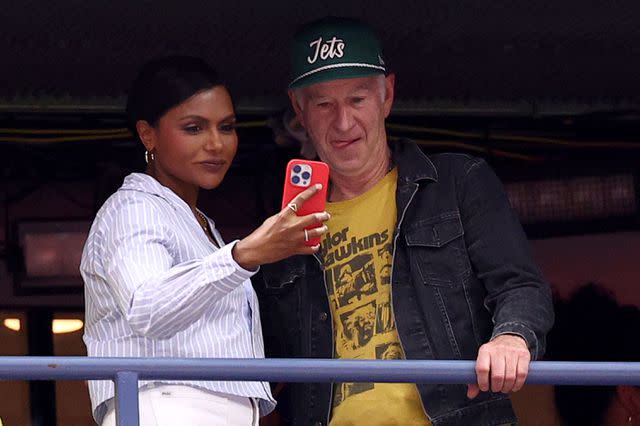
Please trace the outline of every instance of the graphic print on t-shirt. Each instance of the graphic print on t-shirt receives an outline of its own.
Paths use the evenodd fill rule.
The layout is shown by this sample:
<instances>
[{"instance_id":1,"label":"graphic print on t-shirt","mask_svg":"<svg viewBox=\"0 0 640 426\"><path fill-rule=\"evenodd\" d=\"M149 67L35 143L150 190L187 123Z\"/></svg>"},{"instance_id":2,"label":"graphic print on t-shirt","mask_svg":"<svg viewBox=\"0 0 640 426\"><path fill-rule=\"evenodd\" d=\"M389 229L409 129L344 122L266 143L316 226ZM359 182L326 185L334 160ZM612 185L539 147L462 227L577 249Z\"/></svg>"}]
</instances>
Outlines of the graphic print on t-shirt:
<instances>
[{"instance_id":1,"label":"graphic print on t-shirt","mask_svg":"<svg viewBox=\"0 0 640 426\"><path fill-rule=\"evenodd\" d=\"M373 256L369 254L357 255L349 261L332 269L338 278L334 277L334 294L336 295L339 306L345 306L359 300L364 296L372 294L377 291L377 286L375 270L373 262Z\"/></svg>"},{"instance_id":2,"label":"graphic print on t-shirt","mask_svg":"<svg viewBox=\"0 0 640 426\"><path fill-rule=\"evenodd\" d=\"M392 261L392 231L395 224L395 182L386 179L362 197L342 203L330 203L328 207L332 217L328 223L329 231L322 240L322 253L327 288L329 293L335 329L335 350L337 358L366 359L402 359L402 352L397 335L390 297L390 284ZM334 404L338 405L347 398L375 389L375 385L371 383L341 383L335 389Z\"/></svg>"},{"instance_id":3,"label":"graphic print on t-shirt","mask_svg":"<svg viewBox=\"0 0 640 426\"><path fill-rule=\"evenodd\" d=\"M360 237L354 234L348 226L335 233L329 232L323 242L325 265L325 277L330 294L336 328L336 356L341 358L384 359L402 359L402 353L397 337L391 304L389 291L391 264L391 251L390 230L386 229ZM338 405L347 398L374 389L374 383L342 383L336 386L333 404Z\"/></svg>"},{"instance_id":4,"label":"graphic print on t-shirt","mask_svg":"<svg viewBox=\"0 0 640 426\"><path fill-rule=\"evenodd\" d=\"M329 230L322 239L320 254L322 258L334 329L335 357L345 359L400 359L404 358L397 331L391 299L391 279L393 248L393 231L396 221L396 209L395 198L397 173L395 169L363 195L353 199L326 205L331 217L327 223ZM358 424L366 417L371 424L383 424L424 425L428 424L415 384L397 383L345 383L334 383L333 404L330 425L335 426Z\"/></svg>"}]
</instances>

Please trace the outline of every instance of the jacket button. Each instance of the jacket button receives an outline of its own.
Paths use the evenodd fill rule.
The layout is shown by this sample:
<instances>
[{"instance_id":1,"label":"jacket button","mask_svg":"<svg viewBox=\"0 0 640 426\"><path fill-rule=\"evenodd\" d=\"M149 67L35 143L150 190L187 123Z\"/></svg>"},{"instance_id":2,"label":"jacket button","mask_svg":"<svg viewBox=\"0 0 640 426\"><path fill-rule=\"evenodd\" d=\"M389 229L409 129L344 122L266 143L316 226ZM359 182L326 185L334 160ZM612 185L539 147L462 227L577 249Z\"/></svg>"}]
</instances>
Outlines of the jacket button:
<instances>
[{"instance_id":1,"label":"jacket button","mask_svg":"<svg viewBox=\"0 0 640 426\"><path fill-rule=\"evenodd\" d=\"M321 312L318 316L319 320L323 322L327 320L328 318L328 314L325 312Z\"/></svg>"},{"instance_id":2,"label":"jacket button","mask_svg":"<svg viewBox=\"0 0 640 426\"><path fill-rule=\"evenodd\" d=\"M322 422L320 421L316 421L314 424L314 426L322 426Z\"/></svg>"}]
</instances>

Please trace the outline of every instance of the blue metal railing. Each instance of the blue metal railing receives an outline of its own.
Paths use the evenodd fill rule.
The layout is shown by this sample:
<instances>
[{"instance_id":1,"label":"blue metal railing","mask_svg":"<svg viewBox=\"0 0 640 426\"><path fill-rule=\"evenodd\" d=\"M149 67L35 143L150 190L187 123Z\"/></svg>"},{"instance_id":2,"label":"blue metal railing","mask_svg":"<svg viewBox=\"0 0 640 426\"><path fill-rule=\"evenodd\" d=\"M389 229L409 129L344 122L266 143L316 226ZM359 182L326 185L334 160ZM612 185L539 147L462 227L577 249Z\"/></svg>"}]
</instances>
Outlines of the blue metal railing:
<instances>
[{"instance_id":1,"label":"blue metal railing","mask_svg":"<svg viewBox=\"0 0 640 426\"><path fill-rule=\"evenodd\" d=\"M102 358L80 357L0 357L0 380L114 380L116 389L116 425L138 426L138 380L228 380L290 382L332 382L337 381L360 382L398 382L460 384L475 382L475 361L381 360L279 359L187 359L165 358ZM640 362L611 363L597 362L571 362L535 361L530 364L527 384L595 385L640 385Z\"/></svg>"}]
</instances>

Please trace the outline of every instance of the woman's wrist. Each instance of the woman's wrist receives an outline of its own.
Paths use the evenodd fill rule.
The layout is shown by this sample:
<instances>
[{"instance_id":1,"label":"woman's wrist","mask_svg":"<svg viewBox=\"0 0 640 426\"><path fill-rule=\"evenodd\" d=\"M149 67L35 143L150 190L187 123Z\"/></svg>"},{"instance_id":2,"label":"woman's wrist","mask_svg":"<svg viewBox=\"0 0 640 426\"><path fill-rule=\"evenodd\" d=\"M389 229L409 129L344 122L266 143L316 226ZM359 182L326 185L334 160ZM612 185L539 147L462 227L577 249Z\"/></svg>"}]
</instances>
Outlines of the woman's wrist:
<instances>
[{"instance_id":1,"label":"woman's wrist","mask_svg":"<svg viewBox=\"0 0 640 426\"><path fill-rule=\"evenodd\" d=\"M236 263L244 269L249 271L253 271L257 269L261 264L252 256L253 250L249 247L247 247L247 243L244 239L238 241L234 246L232 250L232 256Z\"/></svg>"}]
</instances>

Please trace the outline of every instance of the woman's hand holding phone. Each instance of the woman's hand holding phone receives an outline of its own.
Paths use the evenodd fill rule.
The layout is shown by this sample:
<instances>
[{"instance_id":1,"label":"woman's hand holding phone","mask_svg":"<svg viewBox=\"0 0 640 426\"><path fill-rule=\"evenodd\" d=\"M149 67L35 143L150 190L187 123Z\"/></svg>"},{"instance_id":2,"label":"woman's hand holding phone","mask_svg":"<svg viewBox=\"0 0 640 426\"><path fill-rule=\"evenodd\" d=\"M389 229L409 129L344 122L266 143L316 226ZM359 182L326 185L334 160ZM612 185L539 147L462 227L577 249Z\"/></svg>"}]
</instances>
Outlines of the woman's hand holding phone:
<instances>
[{"instance_id":1,"label":"woman's hand holding phone","mask_svg":"<svg viewBox=\"0 0 640 426\"><path fill-rule=\"evenodd\" d=\"M324 188L322 184L315 184L302 191L283 207L281 211L265 220L263 224L245 238L239 241L235 246L233 252L234 259L243 269L252 270L256 269L259 265L276 262L294 255L307 255L317 253L321 244L308 245L308 240L317 240L328 230L324 222L329 219L329 215L326 211L316 212L302 216L298 216L298 212L302 210L305 203Z\"/></svg>"}]
</instances>

